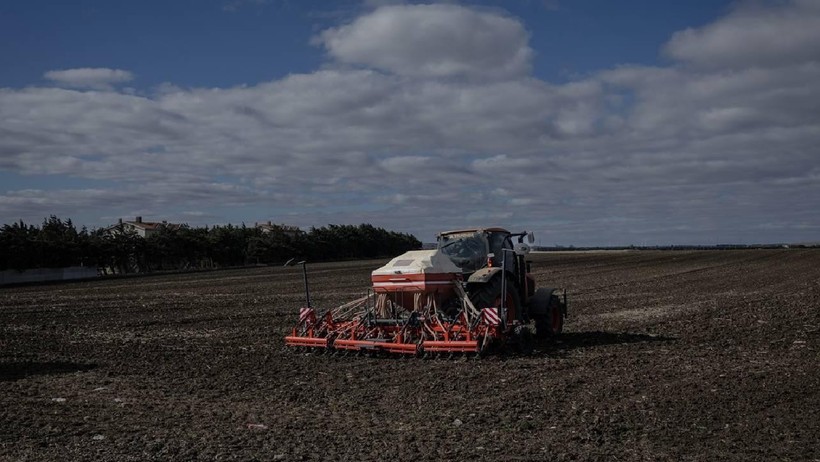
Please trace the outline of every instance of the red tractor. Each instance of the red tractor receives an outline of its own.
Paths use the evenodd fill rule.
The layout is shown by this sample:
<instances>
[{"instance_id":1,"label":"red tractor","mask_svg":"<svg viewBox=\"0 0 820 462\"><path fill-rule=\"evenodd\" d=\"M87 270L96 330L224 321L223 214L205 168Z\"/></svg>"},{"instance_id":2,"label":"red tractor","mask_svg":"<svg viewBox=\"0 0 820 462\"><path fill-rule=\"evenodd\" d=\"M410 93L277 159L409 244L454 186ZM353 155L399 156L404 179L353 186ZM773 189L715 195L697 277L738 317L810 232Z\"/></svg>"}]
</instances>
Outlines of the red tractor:
<instances>
[{"instance_id":1,"label":"red tractor","mask_svg":"<svg viewBox=\"0 0 820 462\"><path fill-rule=\"evenodd\" d=\"M529 354L534 348L529 323L534 322L536 336L541 338L557 336L561 333L567 310L566 293L560 298L552 288L536 288L526 256L530 250L523 238L533 241L532 233L513 233L501 228L477 228L439 233L437 249L407 252L372 272L372 288L364 297L318 315L310 303L306 272L305 283L307 306L301 309L298 324L285 340L288 346L324 349L337 352L382 352L419 355L466 353L484 354L495 347L514 346L521 354Z\"/></svg>"}]
</instances>

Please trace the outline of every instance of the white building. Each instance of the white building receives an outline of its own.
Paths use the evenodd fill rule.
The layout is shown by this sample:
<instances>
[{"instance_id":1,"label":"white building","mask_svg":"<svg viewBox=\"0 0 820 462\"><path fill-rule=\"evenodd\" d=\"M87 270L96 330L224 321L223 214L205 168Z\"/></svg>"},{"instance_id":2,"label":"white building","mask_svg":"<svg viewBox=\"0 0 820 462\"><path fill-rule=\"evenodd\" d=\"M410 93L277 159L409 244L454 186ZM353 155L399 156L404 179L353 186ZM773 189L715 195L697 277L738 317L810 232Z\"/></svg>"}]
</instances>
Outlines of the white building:
<instances>
[{"instance_id":1,"label":"white building","mask_svg":"<svg viewBox=\"0 0 820 462\"><path fill-rule=\"evenodd\" d=\"M180 227L180 224L170 224L166 221L158 222L147 222L143 221L141 216L137 216L134 221L126 221L119 219L117 225L110 226L107 230L110 232L119 232L120 228L126 231L133 231L141 237L146 238L153 234L162 226L169 227L176 229Z\"/></svg>"}]
</instances>

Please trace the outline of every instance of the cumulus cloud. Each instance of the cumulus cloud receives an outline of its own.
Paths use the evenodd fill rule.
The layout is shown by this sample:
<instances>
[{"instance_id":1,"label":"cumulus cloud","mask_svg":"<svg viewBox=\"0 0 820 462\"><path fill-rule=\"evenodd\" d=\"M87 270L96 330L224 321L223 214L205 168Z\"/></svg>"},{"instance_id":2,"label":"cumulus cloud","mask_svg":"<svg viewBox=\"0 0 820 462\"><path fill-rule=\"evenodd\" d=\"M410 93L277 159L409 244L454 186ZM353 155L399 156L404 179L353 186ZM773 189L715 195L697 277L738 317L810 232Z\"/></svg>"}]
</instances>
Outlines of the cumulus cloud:
<instances>
[{"instance_id":1,"label":"cumulus cloud","mask_svg":"<svg viewBox=\"0 0 820 462\"><path fill-rule=\"evenodd\" d=\"M343 63L366 66L410 77L464 77L484 79L510 78L525 75L530 71L532 51L528 45L528 33L517 19L450 4L423 4L419 5L395 5L382 7L343 26L326 30L317 37L317 43L324 45L331 56Z\"/></svg>"},{"instance_id":2,"label":"cumulus cloud","mask_svg":"<svg viewBox=\"0 0 820 462\"><path fill-rule=\"evenodd\" d=\"M689 28L675 33L665 47L665 52L672 58L697 67L718 68L739 68L787 65L809 61L820 62L820 3L815 0L794 0L786 3L761 4L755 3L741 5L725 18L701 28Z\"/></svg>"},{"instance_id":3,"label":"cumulus cloud","mask_svg":"<svg viewBox=\"0 0 820 462\"><path fill-rule=\"evenodd\" d=\"M117 69L101 68L74 68L76 69L58 70L52 70L45 73L43 77L59 85L74 88L84 88L100 90L104 90L111 89L114 85L124 83L133 80L133 73L126 71Z\"/></svg>"},{"instance_id":4,"label":"cumulus cloud","mask_svg":"<svg viewBox=\"0 0 820 462\"><path fill-rule=\"evenodd\" d=\"M252 86L206 89L165 86L151 95L32 87L0 90L0 170L14 174L80 178L94 185L81 188L0 190L0 220L7 222L22 218L38 220L52 212L74 217L93 209L106 216L161 213L173 220L174 213L195 220L226 221L242 209L264 210L267 215L244 217L248 222L272 217L298 225L362 222L413 232L426 241L439 229L494 224L534 229L544 244L716 243L733 241L816 240L820 179L820 65L811 53L795 52L780 62L765 54L721 62L708 37L744 21L811 16L812 9L803 0L734 12L702 28L672 36L665 48L676 61L667 66L624 66L600 71L567 83L555 84L531 77L526 32L517 20L495 13L451 5L385 6L319 36L337 65ZM429 11L441 11L465 37L443 47L447 36ZM486 62L478 58L486 41L474 28L493 37L502 50L523 51L524 59L490 49ZM701 41L703 54L696 58L684 52L686 40ZM786 35L795 23L775 21ZM430 27L416 37L412 25Z\"/></svg>"}]
</instances>

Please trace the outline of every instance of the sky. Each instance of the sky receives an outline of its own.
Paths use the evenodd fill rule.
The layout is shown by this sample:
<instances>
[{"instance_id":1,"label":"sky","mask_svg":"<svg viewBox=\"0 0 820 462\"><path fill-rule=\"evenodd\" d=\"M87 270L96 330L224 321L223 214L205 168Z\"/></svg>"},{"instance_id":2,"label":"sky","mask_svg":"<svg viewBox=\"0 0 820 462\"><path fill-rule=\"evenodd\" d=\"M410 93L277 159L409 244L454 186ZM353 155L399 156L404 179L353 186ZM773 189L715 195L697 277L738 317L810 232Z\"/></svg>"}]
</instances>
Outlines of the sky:
<instances>
[{"instance_id":1,"label":"sky","mask_svg":"<svg viewBox=\"0 0 820 462\"><path fill-rule=\"evenodd\" d=\"M92 228L139 216L195 226L269 221L303 227L367 223L413 234L428 243L438 231L475 226L497 226L534 232L540 245L636 245L818 242L820 233L820 0L696 0L685 2L572 0L449 1L439 2L279 0L79 0L75 1L5 0L0 5L0 224L21 220L36 224L52 214Z\"/></svg>"}]
</instances>

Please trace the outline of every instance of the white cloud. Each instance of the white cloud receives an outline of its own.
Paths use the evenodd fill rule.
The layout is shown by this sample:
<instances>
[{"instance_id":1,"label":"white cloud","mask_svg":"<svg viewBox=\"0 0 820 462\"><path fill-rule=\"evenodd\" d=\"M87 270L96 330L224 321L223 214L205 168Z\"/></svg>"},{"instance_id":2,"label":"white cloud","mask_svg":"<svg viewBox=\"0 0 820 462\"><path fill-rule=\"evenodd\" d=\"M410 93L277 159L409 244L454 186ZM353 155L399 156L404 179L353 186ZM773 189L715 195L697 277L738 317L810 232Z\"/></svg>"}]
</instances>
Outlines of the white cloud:
<instances>
[{"instance_id":1,"label":"white cloud","mask_svg":"<svg viewBox=\"0 0 820 462\"><path fill-rule=\"evenodd\" d=\"M820 139L820 64L809 54L791 53L788 60L774 62L764 53L759 63L750 57L721 63L705 44L702 62L681 53L670 67L623 66L560 85L538 80L513 59L490 50L487 64L462 49L485 39L466 38L443 51L422 52L443 40L443 32L416 39L408 25L429 17L429 8L441 8L459 32L479 20L491 25L482 29L509 50L529 50L522 25L506 16L449 5L426 5L410 7L384 7L321 36L339 63L358 64L364 69L338 66L252 86L218 89L185 89L166 84L153 95L33 87L0 90L0 170L20 175L44 174L84 179L94 187L0 191L0 221L39 219L52 213L74 217L91 209L107 216L159 213L171 216L204 209L210 223L244 208L265 209L267 214L246 221L276 218L302 226L339 222L365 222L413 232L428 240L440 229L493 224L535 229L546 243L583 244L653 243L653 235L678 242L749 241L779 239L808 240L820 201L820 160L816 155ZM703 38L755 13L760 21L809 13L804 1L733 13L689 35ZM775 234L758 227L763 218L783 224ZM681 47L683 35L675 35L666 49ZM438 62L450 62L453 72L438 73ZM776 22L787 33L793 22ZM386 59L389 50L397 52L395 60ZM377 25L397 25L382 31Z\"/></svg>"},{"instance_id":2,"label":"white cloud","mask_svg":"<svg viewBox=\"0 0 820 462\"><path fill-rule=\"evenodd\" d=\"M44 77L49 80L54 82L59 85L74 88L84 88L100 90L104 90L111 89L114 85L124 83L133 80L133 73L126 71L117 69L101 68L75 68L77 69L57 70L52 70L45 73Z\"/></svg>"},{"instance_id":3,"label":"white cloud","mask_svg":"<svg viewBox=\"0 0 820 462\"><path fill-rule=\"evenodd\" d=\"M672 58L694 66L714 69L725 68L770 67L808 61L820 62L820 3L815 0L795 0L768 4L751 3L743 4L721 20L700 28L691 28L675 33L665 48L666 53Z\"/></svg>"},{"instance_id":4,"label":"white cloud","mask_svg":"<svg viewBox=\"0 0 820 462\"><path fill-rule=\"evenodd\" d=\"M528 34L520 22L512 18L449 4L383 6L347 25L327 30L318 35L317 41L326 47L331 56L343 63L367 66L401 75L416 77L466 77L484 80L517 77L529 74L533 51L528 47Z\"/></svg>"}]
</instances>

